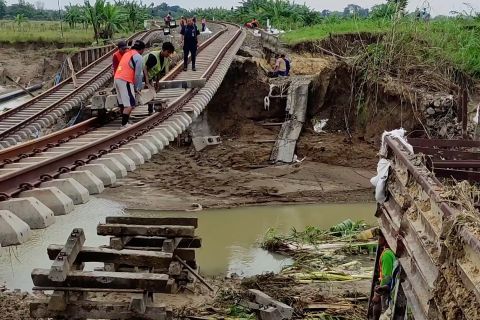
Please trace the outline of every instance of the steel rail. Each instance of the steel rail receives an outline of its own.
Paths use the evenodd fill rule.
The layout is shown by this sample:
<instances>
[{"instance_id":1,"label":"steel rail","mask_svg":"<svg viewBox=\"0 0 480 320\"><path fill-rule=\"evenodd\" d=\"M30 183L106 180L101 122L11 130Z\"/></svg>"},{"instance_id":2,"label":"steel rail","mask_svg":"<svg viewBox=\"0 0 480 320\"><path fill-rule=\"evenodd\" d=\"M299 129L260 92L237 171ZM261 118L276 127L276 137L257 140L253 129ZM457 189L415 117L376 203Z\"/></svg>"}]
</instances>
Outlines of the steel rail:
<instances>
[{"instance_id":1,"label":"steel rail","mask_svg":"<svg viewBox=\"0 0 480 320\"><path fill-rule=\"evenodd\" d=\"M59 99L31 116L11 126L7 129L1 132L0 133L0 140L4 139L8 136L17 131L22 129L40 117L51 111L55 108L59 107L62 103L80 93L84 89L100 78L112 66L108 65L100 70L88 80ZM69 78L45 92L21 105L6 112L0 115L0 123L19 112L24 110L38 102L46 98L60 90L68 84L71 84L72 77ZM95 67L102 63L114 53L116 49L113 49L84 68L77 73L78 77L88 72L93 71ZM137 32L127 40L131 41L143 33L143 36L139 39L143 39L151 34L151 33L160 31L158 29L151 29L153 30Z\"/></svg>"},{"instance_id":2,"label":"steel rail","mask_svg":"<svg viewBox=\"0 0 480 320\"><path fill-rule=\"evenodd\" d=\"M0 168L2 168L8 164L15 163L25 158L29 157L41 152L44 152L51 148L61 146L62 144L79 137L99 127L99 123L97 118L92 118L76 125L50 134L24 143L0 150ZM226 30L224 29L216 33L200 45L198 52L201 52L206 45L221 35ZM181 72L181 68L179 65L161 79L164 80L172 80L177 74Z\"/></svg>"},{"instance_id":3,"label":"steel rail","mask_svg":"<svg viewBox=\"0 0 480 320\"><path fill-rule=\"evenodd\" d=\"M106 154L139 137L151 130L177 112L196 95L199 89L192 89L187 91L170 104L168 108L162 112L156 113L149 117L125 129L116 132L102 139L97 140L53 158L48 159L5 175L0 176L0 199L3 200L16 196L21 192L35 187L44 181L56 178L61 174L70 171ZM235 33L223 46L208 68L202 76L209 79L216 69L229 49L236 41L242 32L241 28L234 26L238 29ZM227 27L203 43L200 49L202 50L209 45L214 42L229 28ZM182 65L180 64L167 75L167 79L171 79L181 72Z\"/></svg>"}]
</instances>

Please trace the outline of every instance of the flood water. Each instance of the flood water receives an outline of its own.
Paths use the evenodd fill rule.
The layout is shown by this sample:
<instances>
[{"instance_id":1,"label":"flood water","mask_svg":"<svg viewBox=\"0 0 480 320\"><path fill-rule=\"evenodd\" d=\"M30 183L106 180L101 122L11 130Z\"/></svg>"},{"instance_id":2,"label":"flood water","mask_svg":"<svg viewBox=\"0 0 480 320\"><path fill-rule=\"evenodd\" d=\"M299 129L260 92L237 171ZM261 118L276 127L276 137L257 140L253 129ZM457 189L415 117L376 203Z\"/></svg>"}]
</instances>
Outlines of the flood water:
<instances>
[{"instance_id":1,"label":"flood water","mask_svg":"<svg viewBox=\"0 0 480 320\"><path fill-rule=\"evenodd\" d=\"M30 273L33 268L49 268L51 264L45 251L49 244L63 244L72 228L83 228L86 235L86 246L106 245L109 238L96 236L96 224L104 221L106 216L117 215L146 216L193 216L199 218L199 226L196 233L203 239L202 248L197 250L197 261L203 274L212 275L223 275L235 273L241 276L248 276L269 271L279 272L282 267L291 263L291 259L278 255L273 255L259 248L257 244L269 228L274 228L281 232L287 232L293 227L299 230L311 225L327 228L348 218L355 220L362 220L374 224L375 203L357 204L341 204L278 206L246 207L231 209L206 210L192 213L182 212L161 212L125 210L120 204L108 200L93 198L86 204L77 207L75 211L69 215L57 217L56 223L47 229L35 230L31 240L20 246L0 249L0 284L4 281L9 288L18 288L29 291L33 285L30 278ZM93 270L93 265L89 264L86 269Z\"/></svg>"}]
</instances>

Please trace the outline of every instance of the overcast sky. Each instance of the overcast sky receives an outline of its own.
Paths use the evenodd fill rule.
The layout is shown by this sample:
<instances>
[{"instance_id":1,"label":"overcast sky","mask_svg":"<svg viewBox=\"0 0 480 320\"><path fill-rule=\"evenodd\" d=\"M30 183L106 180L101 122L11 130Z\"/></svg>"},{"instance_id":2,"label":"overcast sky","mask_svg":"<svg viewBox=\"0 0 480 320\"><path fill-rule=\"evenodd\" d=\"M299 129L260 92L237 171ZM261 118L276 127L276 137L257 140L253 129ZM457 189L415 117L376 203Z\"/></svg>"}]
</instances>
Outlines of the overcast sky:
<instances>
[{"instance_id":1,"label":"overcast sky","mask_svg":"<svg viewBox=\"0 0 480 320\"><path fill-rule=\"evenodd\" d=\"M467 8L463 3L475 3L474 7L480 12L480 5L478 0L432 0L428 1L422 0L409 0L409 10L412 11L417 7L421 7L430 5L433 15L446 15L453 11L461 11ZM304 3L307 5L320 11L324 9L333 10L341 10L349 4L354 3L364 7L370 7L376 4L385 2L385 0L297 0L296 3ZM200 7L215 7L220 6L228 8L235 6L239 3L239 0L171 0L165 1L159 0L143 0L143 2L149 4L153 1L156 5L162 2L166 2L170 5L177 5L189 9ZM39 1L44 2L46 8L57 8L57 0L26 0L33 3ZM83 3L83 0L59 0L61 8L70 3L74 4ZM15 3L19 0L7 0L8 3Z\"/></svg>"}]
</instances>

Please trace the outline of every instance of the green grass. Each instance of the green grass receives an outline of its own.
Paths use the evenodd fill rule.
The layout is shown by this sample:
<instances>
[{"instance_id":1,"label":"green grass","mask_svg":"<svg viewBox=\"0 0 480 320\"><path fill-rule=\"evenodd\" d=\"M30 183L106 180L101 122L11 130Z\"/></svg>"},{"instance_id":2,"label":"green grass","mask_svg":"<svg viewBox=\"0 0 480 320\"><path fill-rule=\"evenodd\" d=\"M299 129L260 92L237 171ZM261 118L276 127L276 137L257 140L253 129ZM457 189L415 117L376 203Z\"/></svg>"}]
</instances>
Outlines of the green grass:
<instances>
[{"instance_id":1,"label":"green grass","mask_svg":"<svg viewBox=\"0 0 480 320\"><path fill-rule=\"evenodd\" d=\"M389 35L389 41L415 41L419 47L412 49L421 53L423 58L432 61L425 61L433 64L438 63L438 59L450 61L456 67L476 77L480 77L480 19L471 19L449 18L434 20L428 23L418 22L405 18L394 25L392 21L386 20L374 20L370 19L358 20L353 19L345 20L336 20L309 27L294 30L282 35L282 41L290 45L308 41L322 40L332 35L350 34L367 32L374 33L383 33Z\"/></svg>"},{"instance_id":2,"label":"green grass","mask_svg":"<svg viewBox=\"0 0 480 320\"><path fill-rule=\"evenodd\" d=\"M14 21L4 20L0 20L0 43L19 44L27 44L31 43L42 44L56 44L68 46L81 46L94 44L93 30L90 28L85 29L80 25L75 28L71 28L65 23L62 24L63 32L63 38L61 29L60 22L44 21L27 21L18 26ZM127 34L115 34L115 37L121 37Z\"/></svg>"},{"instance_id":3,"label":"green grass","mask_svg":"<svg viewBox=\"0 0 480 320\"><path fill-rule=\"evenodd\" d=\"M348 20L327 21L327 22L309 27L303 27L286 33L282 35L282 41L291 45L307 41L321 40L327 38L330 34L335 35L369 32L373 33L384 32L388 29L391 24L382 20L358 20L350 19Z\"/></svg>"}]
</instances>

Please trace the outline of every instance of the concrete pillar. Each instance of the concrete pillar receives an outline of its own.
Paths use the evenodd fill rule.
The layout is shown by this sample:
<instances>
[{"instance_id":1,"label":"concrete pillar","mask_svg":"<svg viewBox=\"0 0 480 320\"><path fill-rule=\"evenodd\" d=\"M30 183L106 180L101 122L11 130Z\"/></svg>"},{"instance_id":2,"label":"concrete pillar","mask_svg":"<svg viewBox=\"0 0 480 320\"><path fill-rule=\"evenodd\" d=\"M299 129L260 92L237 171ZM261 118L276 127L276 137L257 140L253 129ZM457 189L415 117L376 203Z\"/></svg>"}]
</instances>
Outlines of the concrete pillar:
<instances>
[{"instance_id":1,"label":"concrete pillar","mask_svg":"<svg viewBox=\"0 0 480 320\"><path fill-rule=\"evenodd\" d=\"M109 153L107 154L102 156L101 158L108 159L115 159L122 164L125 168L127 172L135 171L136 167L135 162L126 155L123 153L119 153L111 154L113 153Z\"/></svg>"},{"instance_id":2,"label":"concrete pillar","mask_svg":"<svg viewBox=\"0 0 480 320\"><path fill-rule=\"evenodd\" d=\"M125 145L125 146L133 148L142 155L142 157L146 160L150 159L152 155L150 151L144 146L140 143L138 143L134 141Z\"/></svg>"},{"instance_id":3,"label":"concrete pillar","mask_svg":"<svg viewBox=\"0 0 480 320\"><path fill-rule=\"evenodd\" d=\"M135 164L137 166L142 164L145 163L145 158L138 152L134 149L135 148L124 146L126 147L122 147L114 151L113 151L109 153L112 154L122 153L129 157Z\"/></svg>"},{"instance_id":4,"label":"concrete pillar","mask_svg":"<svg viewBox=\"0 0 480 320\"><path fill-rule=\"evenodd\" d=\"M45 182L43 182L39 187L56 187L64 193L70 198L72 199L74 204L81 204L85 203L89 201L89 193L87 189L73 178L66 178L62 179L57 179Z\"/></svg>"},{"instance_id":5,"label":"concrete pillar","mask_svg":"<svg viewBox=\"0 0 480 320\"><path fill-rule=\"evenodd\" d=\"M79 168L77 171L89 171L99 178L103 183L104 186L108 186L116 182L116 176L114 172L113 172L107 167L103 164L86 164Z\"/></svg>"},{"instance_id":6,"label":"concrete pillar","mask_svg":"<svg viewBox=\"0 0 480 320\"><path fill-rule=\"evenodd\" d=\"M16 198L0 202L0 210L7 210L14 214L23 221L28 224L31 229L42 229L47 227L51 225L55 222L55 217L53 211L46 206L35 198L31 197L26 198Z\"/></svg>"},{"instance_id":7,"label":"concrete pillar","mask_svg":"<svg viewBox=\"0 0 480 320\"><path fill-rule=\"evenodd\" d=\"M26 242L31 236L31 230L29 226L23 221L11 212L7 210L0 210L0 245L3 246L17 245Z\"/></svg>"},{"instance_id":8,"label":"concrete pillar","mask_svg":"<svg viewBox=\"0 0 480 320\"><path fill-rule=\"evenodd\" d=\"M44 188L38 188L20 193L19 197L22 198L29 197L33 197L37 199L53 211L56 216L68 214L74 210L74 205L73 200L64 193L55 187L48 187Z\"/></svg>"},{"instance_id":9,"label":"concrete pillar","mask_svg":"<svg viewBox=\"0 0 480 320\"><path fill-rule=\"evenodd\" d=\"M62 178L71 178L75 180L88 190L89 194L98 194L104 191L104 184L99 178L89 171L72 171L67 173L62 174L58 177Z\"/></svg>"},{"instance_id":10,"label":"concrete pillar","mask_svg":"<svg viewBox=\"0 0 480 320\"><path fill-rule=\"evenodd\" d=\"M106 158L102 157L89 162L92 164L102 164L106 166L108 168L115 174L118 179L120 179L127 176L127 171L125 167L119 161L114 158Z\"/></svg>"}]
</instances>

